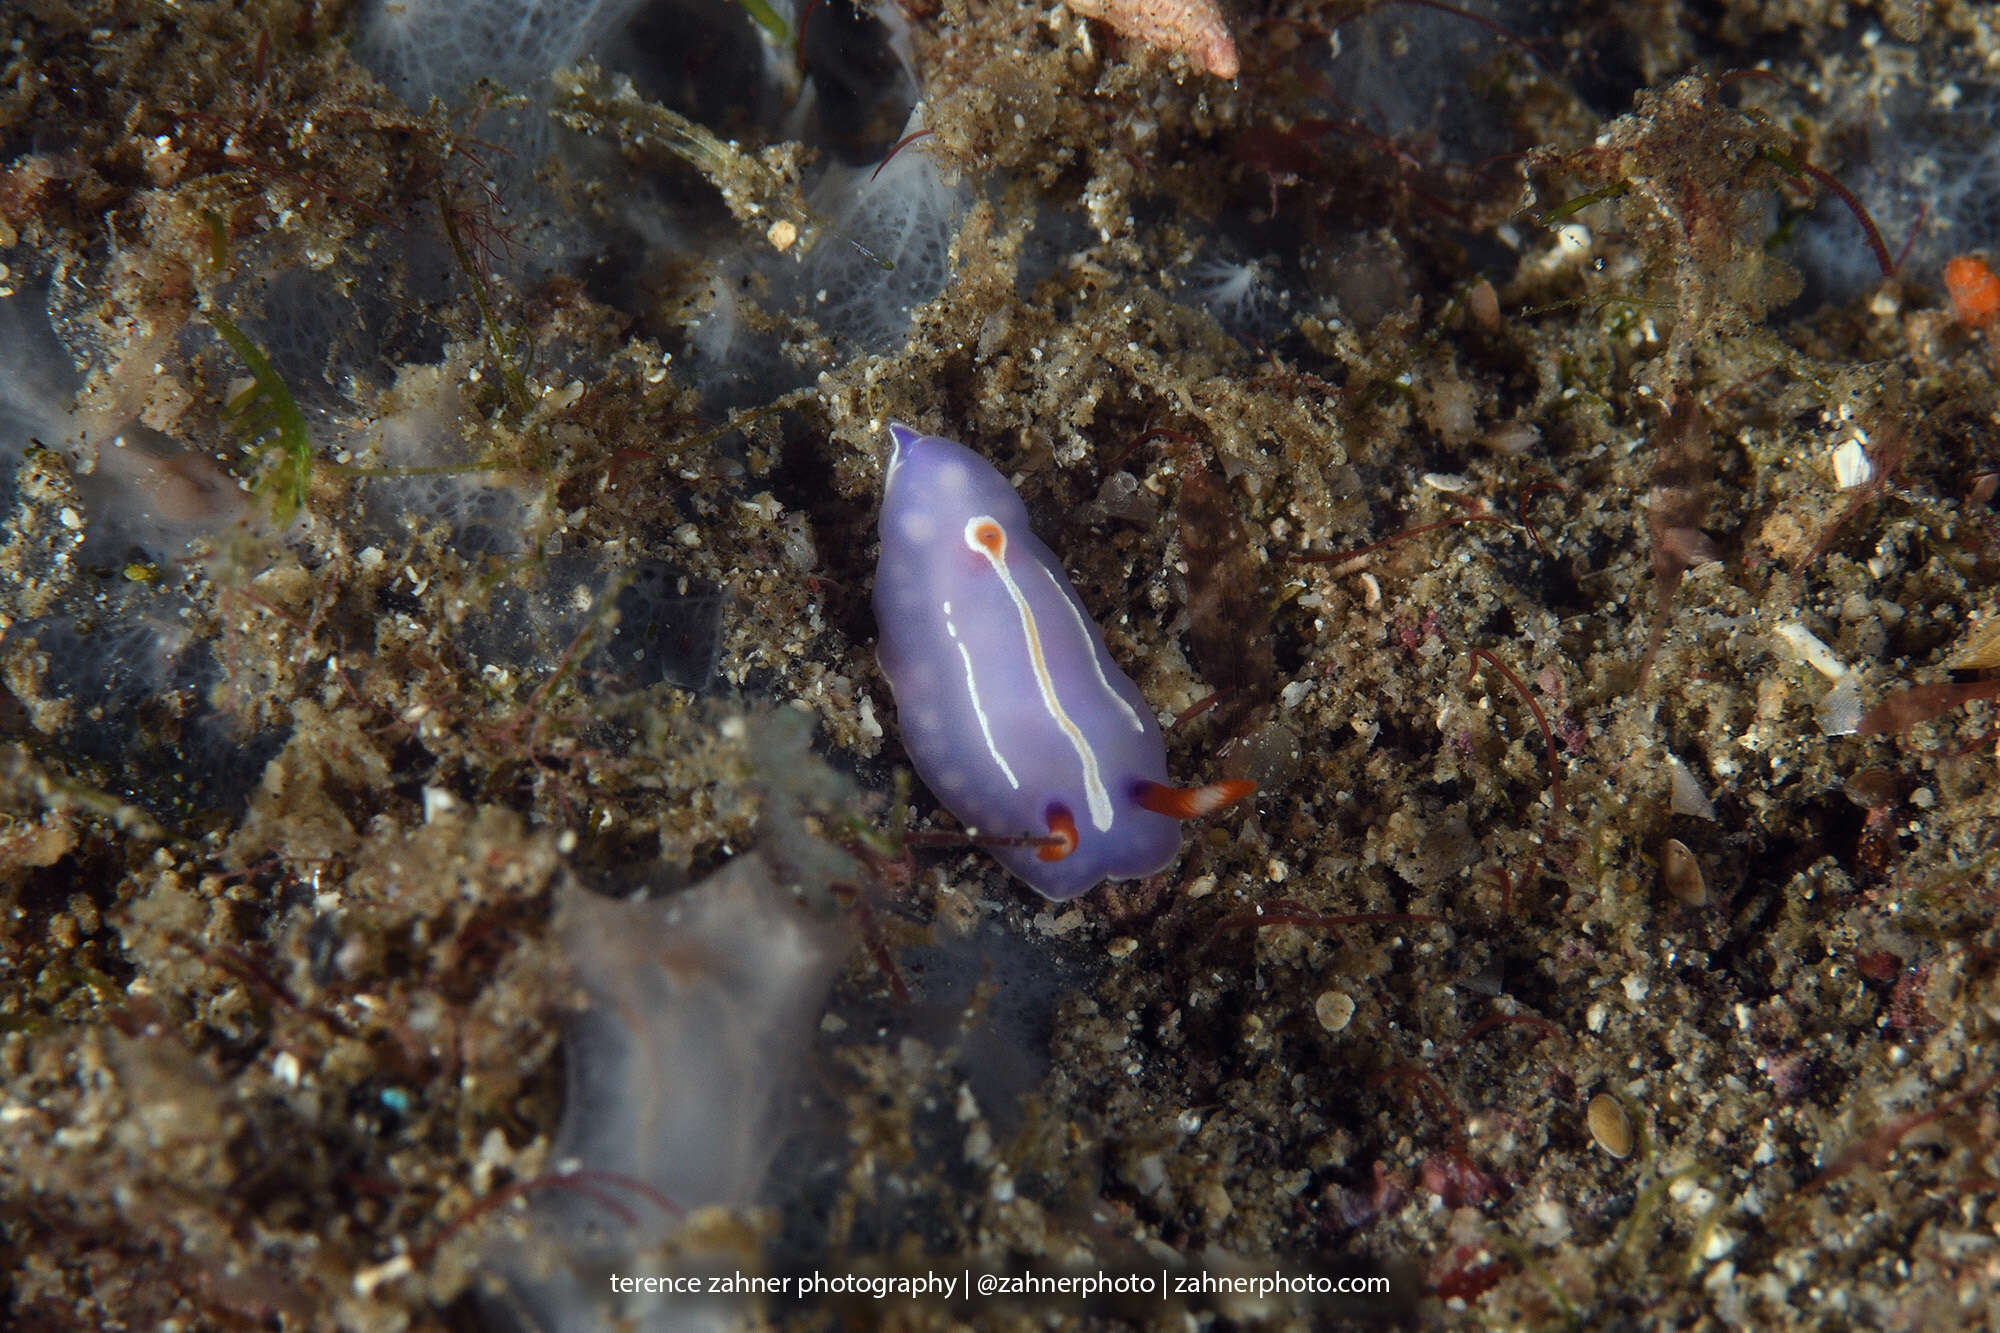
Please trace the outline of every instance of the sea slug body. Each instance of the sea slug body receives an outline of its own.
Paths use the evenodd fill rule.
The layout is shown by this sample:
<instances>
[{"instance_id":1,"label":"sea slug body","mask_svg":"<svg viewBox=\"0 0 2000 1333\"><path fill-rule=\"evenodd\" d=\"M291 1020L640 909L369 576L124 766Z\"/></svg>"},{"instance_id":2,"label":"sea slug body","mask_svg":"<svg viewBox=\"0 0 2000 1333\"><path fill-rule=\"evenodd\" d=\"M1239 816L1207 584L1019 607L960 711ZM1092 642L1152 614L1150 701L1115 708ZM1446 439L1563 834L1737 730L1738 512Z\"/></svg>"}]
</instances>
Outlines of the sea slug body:
<instances>
[{"instance_id":1,"label":"sea slug body","mask_svg":"<svg viewBox=\"0 0 2000 1333\"><path fill-rule=\"evenodd\" d=\"M1057 901L1083 894L1106 878L1139 878L1165 869L1177 856L1182 838L1176 820L1210 812L1249 792L1249 782L1223 782L1186 790L1166 786L1165 740L1141 693L1116 664L1053 553L1030 531L1025 505L1000 473L966 446L895 423L885 478L875 596L880 666L894 693L904 743L918 775L945 806L980 835L1038 838L1040 843L994 848L994 856L1039 893Z\"/></svg>"}]
</instances>

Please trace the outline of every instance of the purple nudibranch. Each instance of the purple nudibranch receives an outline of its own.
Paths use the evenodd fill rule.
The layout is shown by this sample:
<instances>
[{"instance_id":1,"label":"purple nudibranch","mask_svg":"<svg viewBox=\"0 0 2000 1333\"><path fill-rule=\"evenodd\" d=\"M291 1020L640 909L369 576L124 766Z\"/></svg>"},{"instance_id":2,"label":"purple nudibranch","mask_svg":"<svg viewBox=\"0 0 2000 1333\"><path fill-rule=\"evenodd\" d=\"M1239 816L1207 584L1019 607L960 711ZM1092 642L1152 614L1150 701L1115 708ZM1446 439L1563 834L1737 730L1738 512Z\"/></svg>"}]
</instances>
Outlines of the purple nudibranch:
<instances>
[{"instance_id":1,"label":"purple nudibranch","mask_svg":"<svg viewBox=\"0 0 2000 1333\"><path fill-rule=\"evenodd\" d=\"M875 587L879 663L894 695L904 743L917 773L940 802L977 834L1042 838L1041 844L993 848L996 858L1037 892L1056 901L1079 896L1106 879L1154 875L1174 862L1182 842L1177 820L1207 813L1249 793L1254 784L1235 781L1182 790L1167 786L1164 737L1141 693L1115 662L1053 553L1032 533L1022 500L997 470L962 444L893 422L880 517L881 547Z\"/></svg>"}]
</instances>

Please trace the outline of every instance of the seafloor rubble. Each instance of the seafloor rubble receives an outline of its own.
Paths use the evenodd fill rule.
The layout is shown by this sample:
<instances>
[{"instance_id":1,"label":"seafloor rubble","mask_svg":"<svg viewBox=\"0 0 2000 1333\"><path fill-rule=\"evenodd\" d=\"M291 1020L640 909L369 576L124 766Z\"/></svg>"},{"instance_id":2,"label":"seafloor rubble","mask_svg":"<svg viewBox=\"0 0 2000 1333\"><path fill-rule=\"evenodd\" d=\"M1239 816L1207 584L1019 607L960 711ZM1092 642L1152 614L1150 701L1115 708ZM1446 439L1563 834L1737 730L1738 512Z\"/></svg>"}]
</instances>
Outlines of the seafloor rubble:
<instances>
[{"instance_id":1,"label":"seafloor rubble","mask_svg":"<svg viewBox=\"0 0 2000 1333\"><path fill-rule=\"evenodd\" d=\"M0 1123L0 1219L10 1328L347 1328L1346 1323L1923 1327L1987 1318L2000 1268L2000 981L1995 318L2000 20L1979 3L1298 3L1226 8L1237 78L1057 5L560 0L211 3L21 0L0 10ZM1254 799L1192 830L1176 868L1052 906L1011 881L907 778L869 611L875 497L891 418L964 440L1007 472L1169 732L1176 779L1252 778ZM696 1299L616 1291L616 1274L1268 1273L1388 1276L1387 1298Z\"/></svg>"}]
</instances>

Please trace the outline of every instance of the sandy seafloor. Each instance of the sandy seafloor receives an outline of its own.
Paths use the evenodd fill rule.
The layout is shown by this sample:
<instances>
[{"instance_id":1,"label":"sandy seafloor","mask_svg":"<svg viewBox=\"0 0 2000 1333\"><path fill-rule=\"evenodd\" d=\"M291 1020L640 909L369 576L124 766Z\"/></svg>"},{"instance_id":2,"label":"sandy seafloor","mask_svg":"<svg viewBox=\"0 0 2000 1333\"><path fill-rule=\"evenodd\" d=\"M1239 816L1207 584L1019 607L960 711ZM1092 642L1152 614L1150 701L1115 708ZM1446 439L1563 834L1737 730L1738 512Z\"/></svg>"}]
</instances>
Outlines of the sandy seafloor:
<instances>
[{"instance_id":1,"label":"sandy seafloor","mask_svg":"<svg viewBox=\"0 0 2000 1333\"><path fill-rule=\"evenodd\" d=\"M0 24L0 1268L10 1329L1461 1326L1930 1328L1992 1324L2000 1288L2000 807L1995 721L1999 333L1945 294L1946 261L2000 249L2000 12L1968 0L1228 5L1241 71L1233 82L1056 5L919 0L872 17L841 7L8 0ZM1051 905L949 835L960 826L907 773L869 602L886 421L961 438L1005 471L1169 733L1175 780L1254 779L1255 797L1196 826L1167 873ZM797 1298L805 1276L1387 1276L1386 1297ZM615 1294L612 1277L744 1272L781 1286L761 1300Z\"/></svg>"}]
</instances>

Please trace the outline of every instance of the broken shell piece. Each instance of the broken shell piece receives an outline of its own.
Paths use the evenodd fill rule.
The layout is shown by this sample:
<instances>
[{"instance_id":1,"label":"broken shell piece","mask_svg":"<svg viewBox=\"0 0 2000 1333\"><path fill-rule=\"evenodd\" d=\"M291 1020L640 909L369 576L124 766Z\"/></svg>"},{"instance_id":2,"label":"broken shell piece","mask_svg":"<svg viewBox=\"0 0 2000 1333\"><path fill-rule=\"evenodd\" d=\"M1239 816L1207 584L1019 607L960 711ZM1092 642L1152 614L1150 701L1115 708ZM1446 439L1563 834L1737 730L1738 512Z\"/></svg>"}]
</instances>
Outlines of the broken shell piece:
<instances>
[{"instance_id":1,"label":"broken shell piece","mask_svg":"<svg viewBox=\"0 0 2000 1333\"><path fill-rule=\"evenodd\" d=\"M1830 737L1852 737L1862 726L1862 687L1849 675L1834 681L1834 688L1826 692L1812 708L1812 716L1824 734Z\"/></svg>"},{"instance_id":2,"label":"broken shell piece","mask_svg":"<svg viewBox=\"0 0 2000 1333\"><path fill-rule=\"evenodd\" d=\"M1873 468L1865 448L1858 439L1850 437L1833 450L1831 460L1837 486L1841 489L1852 489L1865 484L1872 479Z\"/></svg>"},{"instance_id":3,"label":"broken shell piece","mask_svg":"<svg viewBox=\"0 0 2000 1333\"><path fill-rule=\"evenodd\" d=\"M1634 1134L1629 1115L1618 1099L1607 1093L1598 1093L1588 1104L1586 1117L1589 1130L1597 1145L1615 1158L1623 1159L1629 1156L1634 1142Z\"/></svg>"},{"instance_id":4,"label":"broken shell piece","mask_svg":"<svg viewBox=\"0 0 2000 1333\"><path fill-rule=\"evenodd\" d=\"M1952 671L1965 671L1987 669L2000 666L2000 610L1991 610L1984 618L1970 628L1954 647L1945 665Z\"/></svg>"},{"instance_id":5,"label":"broken shell piece","mask_svg":"<svg viewBox=\"0 0 2000 1333\"><path fill-rule=\"evenodd\" d=\"M1670 838L1663 844L1660 855L1660 872L1662 885L1671 896L1683 904L1698 907L1706 905L1709 899L1704 877L1697 858L1682 841Z\"/></svg>"},{"instance_id":6,"label":"broken shell piece","mask_svg":"<svg viewBox=\"0 0 2000 1333\"><path fill-rule=\"evenodd\" d=\"M1670 755L1667 760L1670 779L1670 809L1674 815L1689 815L1713 822L1715 818L1713 803L1691 771L1676 757Z\"/></svg>"},{"instance_id":7,"label":"broken shell piece","mask_svg":"<svg viewBox=\"0 0 2000 1333\"><path fill-rule=\"evenodd\" d=\"M1774 629L1773 635L1799 659L1812 667L1830 681L1838 681L1848 673L1848 667L1834 653L1832 649L1798 621L1782 623Z\"/></svg>"},{"instance_id":8,"label":"broken shell piece","mask_svg":"<svg viewBox=\"0 0 2000 1333\"><path fill-rule=\"evenodd\" d=\"M1850 674L1839 678L1814 707L1815 718L1824 734L1830 736L1848 735L1857 732L1863 713L1859 686L1854 676Z\"/></svg>"}]
</instances>

